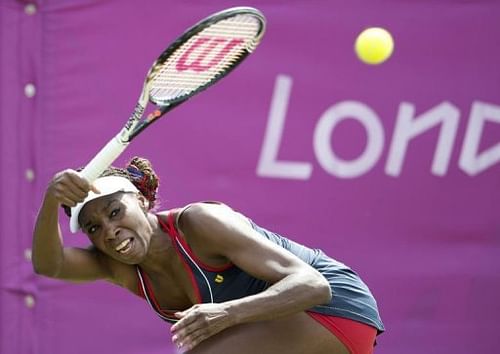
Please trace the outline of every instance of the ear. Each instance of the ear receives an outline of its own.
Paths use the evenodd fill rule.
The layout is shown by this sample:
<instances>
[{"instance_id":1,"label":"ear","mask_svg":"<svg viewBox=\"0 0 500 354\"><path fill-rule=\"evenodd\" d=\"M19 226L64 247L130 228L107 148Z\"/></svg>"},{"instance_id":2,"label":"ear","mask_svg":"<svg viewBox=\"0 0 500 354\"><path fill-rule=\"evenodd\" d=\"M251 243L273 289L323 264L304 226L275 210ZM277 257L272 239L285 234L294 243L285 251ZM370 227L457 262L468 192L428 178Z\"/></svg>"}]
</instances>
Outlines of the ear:
<instances>
[{"instance_id":1,"label":"ear","mask_svg":"<svg viewBox=\"0 0 500 354\"><path fill-rule=\"evenodd\" d=\"M149 209L149 201L140 193L137 194L139 204L144 211L147 212Z\"/></svg>"}]
</instances>

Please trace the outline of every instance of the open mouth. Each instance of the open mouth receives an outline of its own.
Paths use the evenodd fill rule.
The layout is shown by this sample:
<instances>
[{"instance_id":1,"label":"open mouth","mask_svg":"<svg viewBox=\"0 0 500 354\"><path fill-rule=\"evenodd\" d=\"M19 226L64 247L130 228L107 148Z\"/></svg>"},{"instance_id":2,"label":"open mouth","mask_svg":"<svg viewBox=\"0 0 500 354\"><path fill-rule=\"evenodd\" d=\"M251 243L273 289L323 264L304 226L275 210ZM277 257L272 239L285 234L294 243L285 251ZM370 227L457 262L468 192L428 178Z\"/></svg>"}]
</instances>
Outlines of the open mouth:
<instances>
[{"instance_id":1,"label":"open mouth","mask_svg":"<svg viewBox=\"0 0 500 354\"><path fill-rule=\"evenodd\" d=\"M114 250L121 254L126 254L131 250L133 241L133 238L128 238L121 242Z\"/></svg>"}]
</instances>

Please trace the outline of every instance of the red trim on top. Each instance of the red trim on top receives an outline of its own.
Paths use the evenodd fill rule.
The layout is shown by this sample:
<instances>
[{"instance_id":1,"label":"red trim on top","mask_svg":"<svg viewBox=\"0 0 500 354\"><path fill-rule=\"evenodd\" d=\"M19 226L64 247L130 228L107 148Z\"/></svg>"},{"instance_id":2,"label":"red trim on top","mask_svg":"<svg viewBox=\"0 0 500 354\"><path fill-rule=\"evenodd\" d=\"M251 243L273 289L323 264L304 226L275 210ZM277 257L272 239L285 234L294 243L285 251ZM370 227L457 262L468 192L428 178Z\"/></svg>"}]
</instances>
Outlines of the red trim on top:
<instances>
[{"instance_id":1,"label":"red trim on top","mask_svg":"<svg viewBox=\"0 0 500 354\"><path fill-rule=\"evenodd\" d=\"M232 267L233 263L229 262L228 264L216 267L207 264L198 258L186 241L183 237L181 237L175 226L175 222L174 218L173 213L170 212L167 218L168 223L171 229L175 234L175 235L186 251L189 255L189 256L193 258L199 266L205 270L212 272L222 272Z\"/></svg>"},{"instance_id":2,"label":"red trim on top","mask_svg":"<svg viewBox=\"0 0 500 354\"><path fill-rule=\"evenodd\" d=\"M187 272L189 276L199 304L202 302L202 297L197 283L194 275L186 260L184 258L177 244L176 240L180 239L179 235L175 228L175 227L169 229L169 225L164 224L163 220L157 215L161 228L169 235L172 240L173 245L176 252L181 260L183 265ZM170 210L168 217L173 214Z\"/></svg>"}]
</instances>

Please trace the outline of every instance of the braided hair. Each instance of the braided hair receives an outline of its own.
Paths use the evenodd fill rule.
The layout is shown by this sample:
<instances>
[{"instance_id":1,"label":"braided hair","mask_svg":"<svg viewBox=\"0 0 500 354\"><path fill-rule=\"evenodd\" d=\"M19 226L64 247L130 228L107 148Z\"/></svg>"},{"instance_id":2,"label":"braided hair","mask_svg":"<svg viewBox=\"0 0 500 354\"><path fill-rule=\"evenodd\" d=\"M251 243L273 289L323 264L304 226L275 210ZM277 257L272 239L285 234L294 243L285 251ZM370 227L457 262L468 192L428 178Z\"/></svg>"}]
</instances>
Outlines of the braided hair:
<instances>
[{"instance_id":1,"label":"braided hair","mask_svg":"<svg viewBox=\"0 0 500 354\"><path fill-rule=\"evenodd\" d=\"M159 178L153 169L151 162L144 158L138 157L134 157L127 163L125 168L119 168L111 166L102 173L99 177L114 176L118 176L126 178L131 181L140 192L149 202L148 210L153 209L157 203L157 193L159 185ZM63 204L64 213L69 217L71 216L71 208Z\"/></svg>"}]
</instances>

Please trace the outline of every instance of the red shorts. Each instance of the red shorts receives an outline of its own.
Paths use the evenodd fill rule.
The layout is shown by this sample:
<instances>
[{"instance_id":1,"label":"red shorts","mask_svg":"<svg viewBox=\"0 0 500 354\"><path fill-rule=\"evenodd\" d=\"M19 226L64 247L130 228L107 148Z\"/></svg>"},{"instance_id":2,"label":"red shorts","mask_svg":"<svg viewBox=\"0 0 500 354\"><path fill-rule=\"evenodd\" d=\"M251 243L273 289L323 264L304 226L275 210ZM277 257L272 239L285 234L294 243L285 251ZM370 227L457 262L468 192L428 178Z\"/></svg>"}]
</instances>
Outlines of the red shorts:
<instances>
[{"instance_id":1,"label":"red shorts","mask_svg":"<svg viewBox=\"0 0 500 354\"><path fill-rule=\"evenodd\" d=\"M308 311L306 313L320 323L335 335L347 348L351 354L372 354L377 332L376 328L363 323L348 319L334 316L325 315Z\"/></svg>"}]
</instances>

